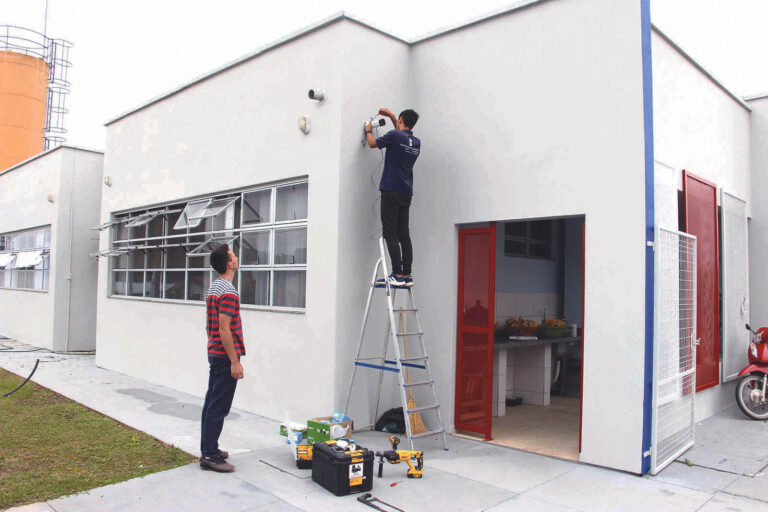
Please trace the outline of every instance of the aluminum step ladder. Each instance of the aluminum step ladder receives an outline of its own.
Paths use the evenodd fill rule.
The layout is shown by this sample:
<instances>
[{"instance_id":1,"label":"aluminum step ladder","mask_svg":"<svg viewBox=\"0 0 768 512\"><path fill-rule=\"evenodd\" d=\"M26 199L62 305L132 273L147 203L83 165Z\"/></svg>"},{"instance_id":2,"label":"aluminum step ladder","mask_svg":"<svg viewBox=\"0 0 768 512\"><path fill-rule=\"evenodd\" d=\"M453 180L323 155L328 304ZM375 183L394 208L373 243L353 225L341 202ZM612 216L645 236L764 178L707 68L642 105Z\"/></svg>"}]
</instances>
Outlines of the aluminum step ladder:
<instances>
[{"instance_id":1,"label":"aluminum step ladder","mask_svg":"<svg viewBox=\"0 0 768 512\"><path fill-rule=\"evenodd\" d=\"M376 398L377 402L374 423L378 417L384 371L397 373L398 377L403 410L405 414L405 427L411 450L414 450L414 440L420 438L438 434L442 436L444 450L448 450L446 431L442 420L437 396L426 350L413 292L413 287L397 287L389 285L384 240L379 238L380 257L375 264L363 318L359 341L344 412L346 416L348 411L357 370L360 367L379 370ZM386 295L388 311L387 327L382 356L360 358L363 347L373 296L376 289L383 289ZM414 434L411 430L411 414L435 413L437 421L438 429ZM423 406L408 408L408 401L414 390L425 386L431 389L431 403ZM396 300L399 290L406 296L407 304L396 308ZM407 328L406 315L412 315L416 325L416 330L409 332ZM407 342L414 337L418 340L415 356L412 348L409 356ZM391 341L396 359L390 360L386 358L388 345ZM421 373L415 380L410 379L410 371ZM400 316L399 330L395 314ZM401 357L401 341L403 346L403 357ZM383 277L383 283L377 281Z\"/></svg>"}]
</instances>

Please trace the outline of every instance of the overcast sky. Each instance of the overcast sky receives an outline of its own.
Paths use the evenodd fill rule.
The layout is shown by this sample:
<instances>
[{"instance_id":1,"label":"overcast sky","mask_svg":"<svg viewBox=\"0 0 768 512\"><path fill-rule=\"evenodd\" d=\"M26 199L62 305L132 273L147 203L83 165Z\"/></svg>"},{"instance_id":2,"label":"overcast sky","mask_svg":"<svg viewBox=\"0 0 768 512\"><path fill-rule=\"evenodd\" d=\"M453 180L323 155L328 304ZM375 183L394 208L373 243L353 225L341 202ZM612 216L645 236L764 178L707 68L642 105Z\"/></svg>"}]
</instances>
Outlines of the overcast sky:
<instances>
[{"instance_id":1,"label":"overcast sky","mask_svg":"<svg viewBox=\"0 0 768 512\"><path fill-rule=\"evenodd\" d=\"M366 2L346 0L281 0L277 2L235 0L48 0L48 37L67 39L76 45L70 53L72 91L66 103L70 111L65 121L68 143L95 149L104 149L105 121L185 82L272 41L342 10L407 39L517 3L509 0L389 0L385 2ZM768 0L652 0L653 22L734 92L740 95L768 92ZM45 0L0 0L0 25L11 24L44 31Z\"/></svg>"}]
</instances>

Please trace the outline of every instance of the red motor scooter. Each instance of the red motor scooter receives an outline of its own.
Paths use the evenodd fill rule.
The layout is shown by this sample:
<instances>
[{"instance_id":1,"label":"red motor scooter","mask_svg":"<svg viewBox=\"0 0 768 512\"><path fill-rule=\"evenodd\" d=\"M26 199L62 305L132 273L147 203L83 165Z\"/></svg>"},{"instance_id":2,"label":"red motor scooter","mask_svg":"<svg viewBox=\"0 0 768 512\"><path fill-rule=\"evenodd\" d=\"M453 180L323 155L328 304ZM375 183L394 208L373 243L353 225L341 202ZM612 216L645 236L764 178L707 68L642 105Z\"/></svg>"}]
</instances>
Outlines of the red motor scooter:
<instances>
[{"instance_id":1,"label":"red motor scooter","mask_svg":"<svg viewBox=\"0 0 768 512\"><path fill-rule=\"evenodd\" d=\"M768 328L764 327L754 332L748 323L745 328L752 333L752 340L749 346L748 353L749 365L738 374L741 378L736 389L736 400L741 410L752 419L763 420L768 420Z\"/></svg>"}]
</instances>

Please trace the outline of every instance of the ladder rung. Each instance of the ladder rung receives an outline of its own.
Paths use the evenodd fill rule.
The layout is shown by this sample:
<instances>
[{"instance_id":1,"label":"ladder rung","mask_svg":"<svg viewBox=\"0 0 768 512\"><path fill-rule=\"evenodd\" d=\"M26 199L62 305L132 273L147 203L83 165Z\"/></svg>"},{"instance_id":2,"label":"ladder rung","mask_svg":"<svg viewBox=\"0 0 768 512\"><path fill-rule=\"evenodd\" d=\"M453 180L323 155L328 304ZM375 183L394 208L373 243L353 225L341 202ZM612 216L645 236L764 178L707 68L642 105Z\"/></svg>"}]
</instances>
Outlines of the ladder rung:
<instances>
[{"instance_id":1,"label":"ladder rung","mask_svg":"<svg viewBox=\"0 0 768 512\"><path fill-rule=\"evenodd\" d=\"M423 336L423 332L406 332L404 333L396 333L395 335L398 337L420 336Z\"/></svg>"},{"instance_id":2,"label":"ladder rung","mask_svg":"<svg viewBox=\"0 0 768 512\"><path fill-rule=\"evenodd\" d=\"M422 356L418 357L400 358L401 363L404 363L418 361L425 361L429 359L429 357L427 356Z\"/></svg>"},{"instance_id":3,"label":"ladder rung","mask_svg":"<svg viewBox=\"0 0 768 512\"><path fill-rule=\"evenodd\" d=\"M441 428L436 430L424 432L412 435L410 439L415 439L432 435L439 434L445 432L445 429Z\"/></svg>"},{"instance_id":4,"label":"ladder rung","mask_svg":"<svg viewBox=\"0 0 768 512\"><path fill-rule=\"evenodd\" d=\"M418 309L414 308L405 308L401 309L393 309L393 312L396 313L417 312L418 312Z\"/></svg>"},{"instance_id":5,"label":"ladder rung","mask_svg":"<svg viewBox=\"0 0 768 512\"><path fill-rule=\"evenodd\" d=\"M434 380L427 380L423 381L420 381L409 383L404 384L404 387L411 387L425 385L430 385L434 383Z\"/></svg>"},{"instance_id":6,"label":"ladder rung","mask_svg":"<svg viewBox=\"0 0 768 512\"><path fill-rule=\"evenodd\" d=\"M425 406L412 408L407 410L408 415L409 414L416 413L428 410L436 409L439 408L439 404L435 404L433 405Z\"/></svg>"}]
</instances>

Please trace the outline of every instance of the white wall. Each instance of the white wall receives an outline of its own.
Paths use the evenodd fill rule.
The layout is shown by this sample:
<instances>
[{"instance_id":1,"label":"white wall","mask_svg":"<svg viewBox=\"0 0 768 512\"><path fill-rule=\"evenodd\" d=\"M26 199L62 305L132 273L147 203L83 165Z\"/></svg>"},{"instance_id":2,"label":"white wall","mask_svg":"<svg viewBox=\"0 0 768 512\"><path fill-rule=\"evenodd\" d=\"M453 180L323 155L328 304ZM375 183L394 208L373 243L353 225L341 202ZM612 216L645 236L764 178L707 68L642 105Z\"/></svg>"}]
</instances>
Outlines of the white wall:
<instances>
[{"instance_id":1,"label":"white wall","mask_svg":"<svg viewBox=\"0 0 768 512\"><path fill-rule=\"evenodd\" d=\"M768 252L768 205L765 200L768 195L768 95L761 98L750 101L749 105L753 109L751 117L751 174L753 193L756 200L752 205L752 215L749 226L750 280L750 319L752 327L759 327L768 325L768 281L765 277L766 273L765 256Z\"/></svg>"},{"instance_id":2,"label":"white wall","mask_svg":"<svg viewBox=\"0 0 768 512\"><path fill-rule=\"evenodd\" d=\"M413 107L423 115L414 133L423 139L422 154L415 168L415 196L411 219L416 241L414 275L418 288L423 324L436 354L436 378L447 421L452 424L455 377L457 258L457 224L506 219L586 215L586 309L582 461L639 472L642 452L644 344L644 162L640 3L605 0L563 0L542 3L420 43L412 47Z\"/></svg>"},{"instance_id":3,"label":"white wall","mask_svg":"<svg viewBox=\"0 0 768 512\"><path fill-rule=\"evenodd\" d=\"M682 170L686 170L717 185L729 193L747 201L748 214L755 206L752 202L752 179L750 175L750 111L728 94L655 30L652 35L654 114L654 137L655 159L673 172L677 188L682 191ZM732 386L721 385L696 395L696 421L702 420L731 405L733 390ZM761 274L756 274L756 281L761 280Z\"/></svg>"},{"instance_id":4,"label":"white wall","mask_svg":"<svg viewBox=\"0 0 768 512\"><path fill-rule=\"evenodd\" d=\"M56 278L60 270L59 266L66 256L63 252L66 246L58 233L59 210L61 205L59 190L63 151L59 149L48 153L0 174L0 233L51 225L51 268L49 276L49 289L45 291L34 291L0 288L0 334L43 348L53 349L54 325L54 304L57 291ZM54 203L47 202L48 194L54 194Z\"/></svg>"},{"instance_id":5,"label":"white wall","mask_svg":"<svg viewBox=\"0 0 768 512\"><path fill-rule=\"evenodd\" d=\"M381 151L361 145L363 123L383 106L389 108L396 114L410 106L408 88L409 46L403 42L366 28L346 19L342 24L344 34L340 52L344 63L342 70L343 100L340 123L340 160L338 238L336 333L336 364L334 396L335 409L344 410L364 309L374 265L379 256L379 238L381 234L380 207L378 186L383 166ZM378 374L375 370L361 369L357 374L350 413L360 427L375 415L375 389L371 386ZM365 355L380 355L385 332L383 291L377 290L365 347L368 351ZM386 378L383 395L384 410L399 404L392 374ZM393 128L388 120L387 125L379 130L380 135Z\"/></svg>"},{"instance_id":6,"label":"white wall","mask_svg":"<svg viewBox=\"0 0 768 512\"><path fill-rule=\"evenodd\" d=\"M305 314L242 309L246 355L244 359L245 378L238 386L234 405L280 420L288 409L293 419L329 413L332 406L335 366L333 358L338 254L339 140L342 99L342 61L344 28L338 22L235 66L109 125L104 175L111 176L113 187L103 189L101 216L105 222L112 212L167 202L301 176L309 175L308 252ZM100 262L96 364L200 396L205 394L207 379L205 304L176 304L108 297L108 263ZM297 118L304 113L312 116L312 132L305 136L297 128ZM322 105L307 98L309 88L326 88L328 97ZM107 248L108 235L101 236L101 248Z\"/></svg>"}]
</instances>

